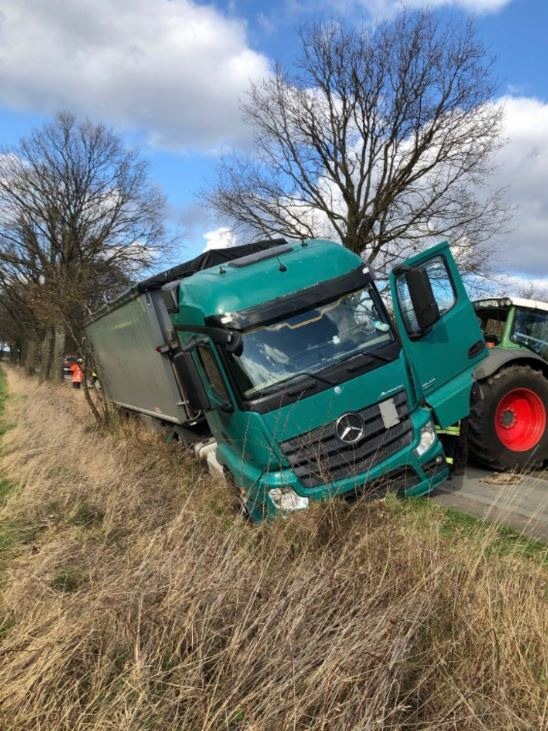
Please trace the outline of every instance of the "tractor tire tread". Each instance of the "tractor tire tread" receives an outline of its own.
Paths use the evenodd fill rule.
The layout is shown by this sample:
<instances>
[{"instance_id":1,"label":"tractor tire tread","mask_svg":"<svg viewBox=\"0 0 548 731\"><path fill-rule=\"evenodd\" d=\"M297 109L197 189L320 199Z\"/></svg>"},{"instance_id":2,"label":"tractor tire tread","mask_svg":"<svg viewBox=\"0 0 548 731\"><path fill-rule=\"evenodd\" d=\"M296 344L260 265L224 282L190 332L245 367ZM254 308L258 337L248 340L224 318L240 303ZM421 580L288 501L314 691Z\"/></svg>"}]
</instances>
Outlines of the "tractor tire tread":
<instances>
[{"instance_id":1,"label":"tractor tire tread","mask_svg":"<svg viewBox=\"0 0 548 731\"><path fill-rule=\"evenodd\" d=\"M493 410L501 397L500 391L504 390L504 383L517 379L524 380L529 383L529 387L536 387L535 391L543 396L548 407L546 397L548 393L548 380L541 371L533 368L529 365L521 365L515 364L502 368L486 379L478 382L479 388L479 397L471 404L469 430L469 442L470 452L478 462L493 470L506 471L527 468L541 467L543 463L548 457L548 431L543 435L541 449L530 453L525 453L520 457L503 448L496 449L498 441L494 433L494 424L491 423Z\"/></svg>"}]
</instances>

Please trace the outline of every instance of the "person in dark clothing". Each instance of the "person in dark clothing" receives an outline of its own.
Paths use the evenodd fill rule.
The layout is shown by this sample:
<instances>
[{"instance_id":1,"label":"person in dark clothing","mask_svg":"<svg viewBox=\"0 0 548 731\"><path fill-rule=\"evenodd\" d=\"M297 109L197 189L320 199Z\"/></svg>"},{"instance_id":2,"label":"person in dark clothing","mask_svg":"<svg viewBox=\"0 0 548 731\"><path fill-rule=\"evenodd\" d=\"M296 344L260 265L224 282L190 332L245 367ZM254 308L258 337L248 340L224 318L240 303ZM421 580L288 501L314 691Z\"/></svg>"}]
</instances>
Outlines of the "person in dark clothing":
<instances>
[{"instance_id":1,"label":"person in dark clothing","mask_svg":"<svg viewBox=\"0 0 548 731\"><path fill-rule=\"evenodd\" d=\"M446 460L449 466L451 475L460 476L464 474L465 469L468 459L468 417L455 424L444 429L437 429L437 433L444 448L446 456Z\"/></svg>"}]
</instances>

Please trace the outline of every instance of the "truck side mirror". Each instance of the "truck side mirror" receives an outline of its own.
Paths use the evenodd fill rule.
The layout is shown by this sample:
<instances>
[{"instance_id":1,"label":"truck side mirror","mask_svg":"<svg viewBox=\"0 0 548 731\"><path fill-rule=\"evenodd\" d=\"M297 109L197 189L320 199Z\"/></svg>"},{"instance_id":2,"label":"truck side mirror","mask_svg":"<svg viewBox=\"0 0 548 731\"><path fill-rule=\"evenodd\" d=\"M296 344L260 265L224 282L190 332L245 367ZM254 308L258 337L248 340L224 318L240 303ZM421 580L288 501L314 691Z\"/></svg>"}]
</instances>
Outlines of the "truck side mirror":
<instances>
[{"instance_id":1,"label":"truck side mirror","mask_svg":"<svg viewBox=\"0 0 548 731\"><path fill-rule=\"evenodd\" d=\"M231 353L238 357L242 355L243 351L243 338L240 332L234 331L231 334L231 339L225 344L225 348L227 352Z\"/></svg>"},{"instance_id":2,"label":"truck side mirror","mask_svg":"<svg viewBox=\"0 0 548 731\"><path fill-rule=\"evenodd\" d=\"M226 351L239 357L243 351L243 339L240 332L233 330L227 330L215 327L211 327L207 329L208 334L215 343L222 346Z\"/></svg>"},{"instance_id":3,"label":"truck side mirror","mask_svg":"<svg viewBox=\"0 0 548 731\"><path fill-rule=\"evenodd\" d=\"M203 385L193 360L191 353L180 350L173 355L173 365L179 380L188 397L191 408L196 411L207 411L211 409L211 405L205 389Z\"/></svg>"},{"instance_id":4,"label":"truck side mirror","mask_svg":"<svg viewBox=\"0 0 548 731\"><path fill-rule=\"evenodd\" d=\"M440 318L440 312L432 288L428 273L424 267L415 267L408 270L404 274L413 308L421 334L426 333Z\"/></svg>"}]
</instances>

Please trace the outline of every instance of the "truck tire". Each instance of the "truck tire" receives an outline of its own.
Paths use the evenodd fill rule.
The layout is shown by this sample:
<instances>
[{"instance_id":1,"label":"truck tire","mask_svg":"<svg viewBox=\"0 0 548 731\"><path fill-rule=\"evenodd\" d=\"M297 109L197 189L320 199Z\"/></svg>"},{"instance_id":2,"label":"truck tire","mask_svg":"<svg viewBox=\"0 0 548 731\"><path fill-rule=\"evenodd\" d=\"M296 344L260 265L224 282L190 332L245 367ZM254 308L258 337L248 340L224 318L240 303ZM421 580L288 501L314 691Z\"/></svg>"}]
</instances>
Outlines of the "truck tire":
<instances>
[{"instance_id":1,"label":"truck tire","mask_svg":"<svg viewBox=\"0 0 548 731\"><path fill-rule=\"evenodd\" d=\"M493 469L511 471L516 471L541 465L548 457L548 381L541 372L526 365L514 365L502 369L483 381L479 381L479 395L472 405L469 432L470 451L479 462Z\"/></svg>"}]
</instances>

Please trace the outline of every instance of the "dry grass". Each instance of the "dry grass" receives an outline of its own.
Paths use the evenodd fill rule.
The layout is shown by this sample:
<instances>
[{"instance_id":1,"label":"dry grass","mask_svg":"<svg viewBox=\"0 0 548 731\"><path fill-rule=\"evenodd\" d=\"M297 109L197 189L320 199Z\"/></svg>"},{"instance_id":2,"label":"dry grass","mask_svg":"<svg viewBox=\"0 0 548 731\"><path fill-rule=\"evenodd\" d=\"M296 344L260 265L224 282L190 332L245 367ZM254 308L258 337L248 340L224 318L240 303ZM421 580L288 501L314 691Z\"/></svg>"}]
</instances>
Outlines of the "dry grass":
<instances>
[{"instance_id":1,"label":"dry grass","mask_svg":"<svg viewBox=\"0 0 548 731\"><path fill-rule=\"evenodd\" d=\"M10 371L6 420L15 425L3 436L1 470L13 485L0 516L7 540L0 559L3 594L0 610L0 728L11 731L186 730L385 729L546 729L548 611L545 602L546 573L541 561L491 551L496 535L485 528L450 533L442 510L392 502L372 504L325 503L277 523L254 528L232 513L232 498L173 445L162 444L156 437L128 429L106 436L94 432L79 393L42 387Z\"/></svg>"}]
</instances>

